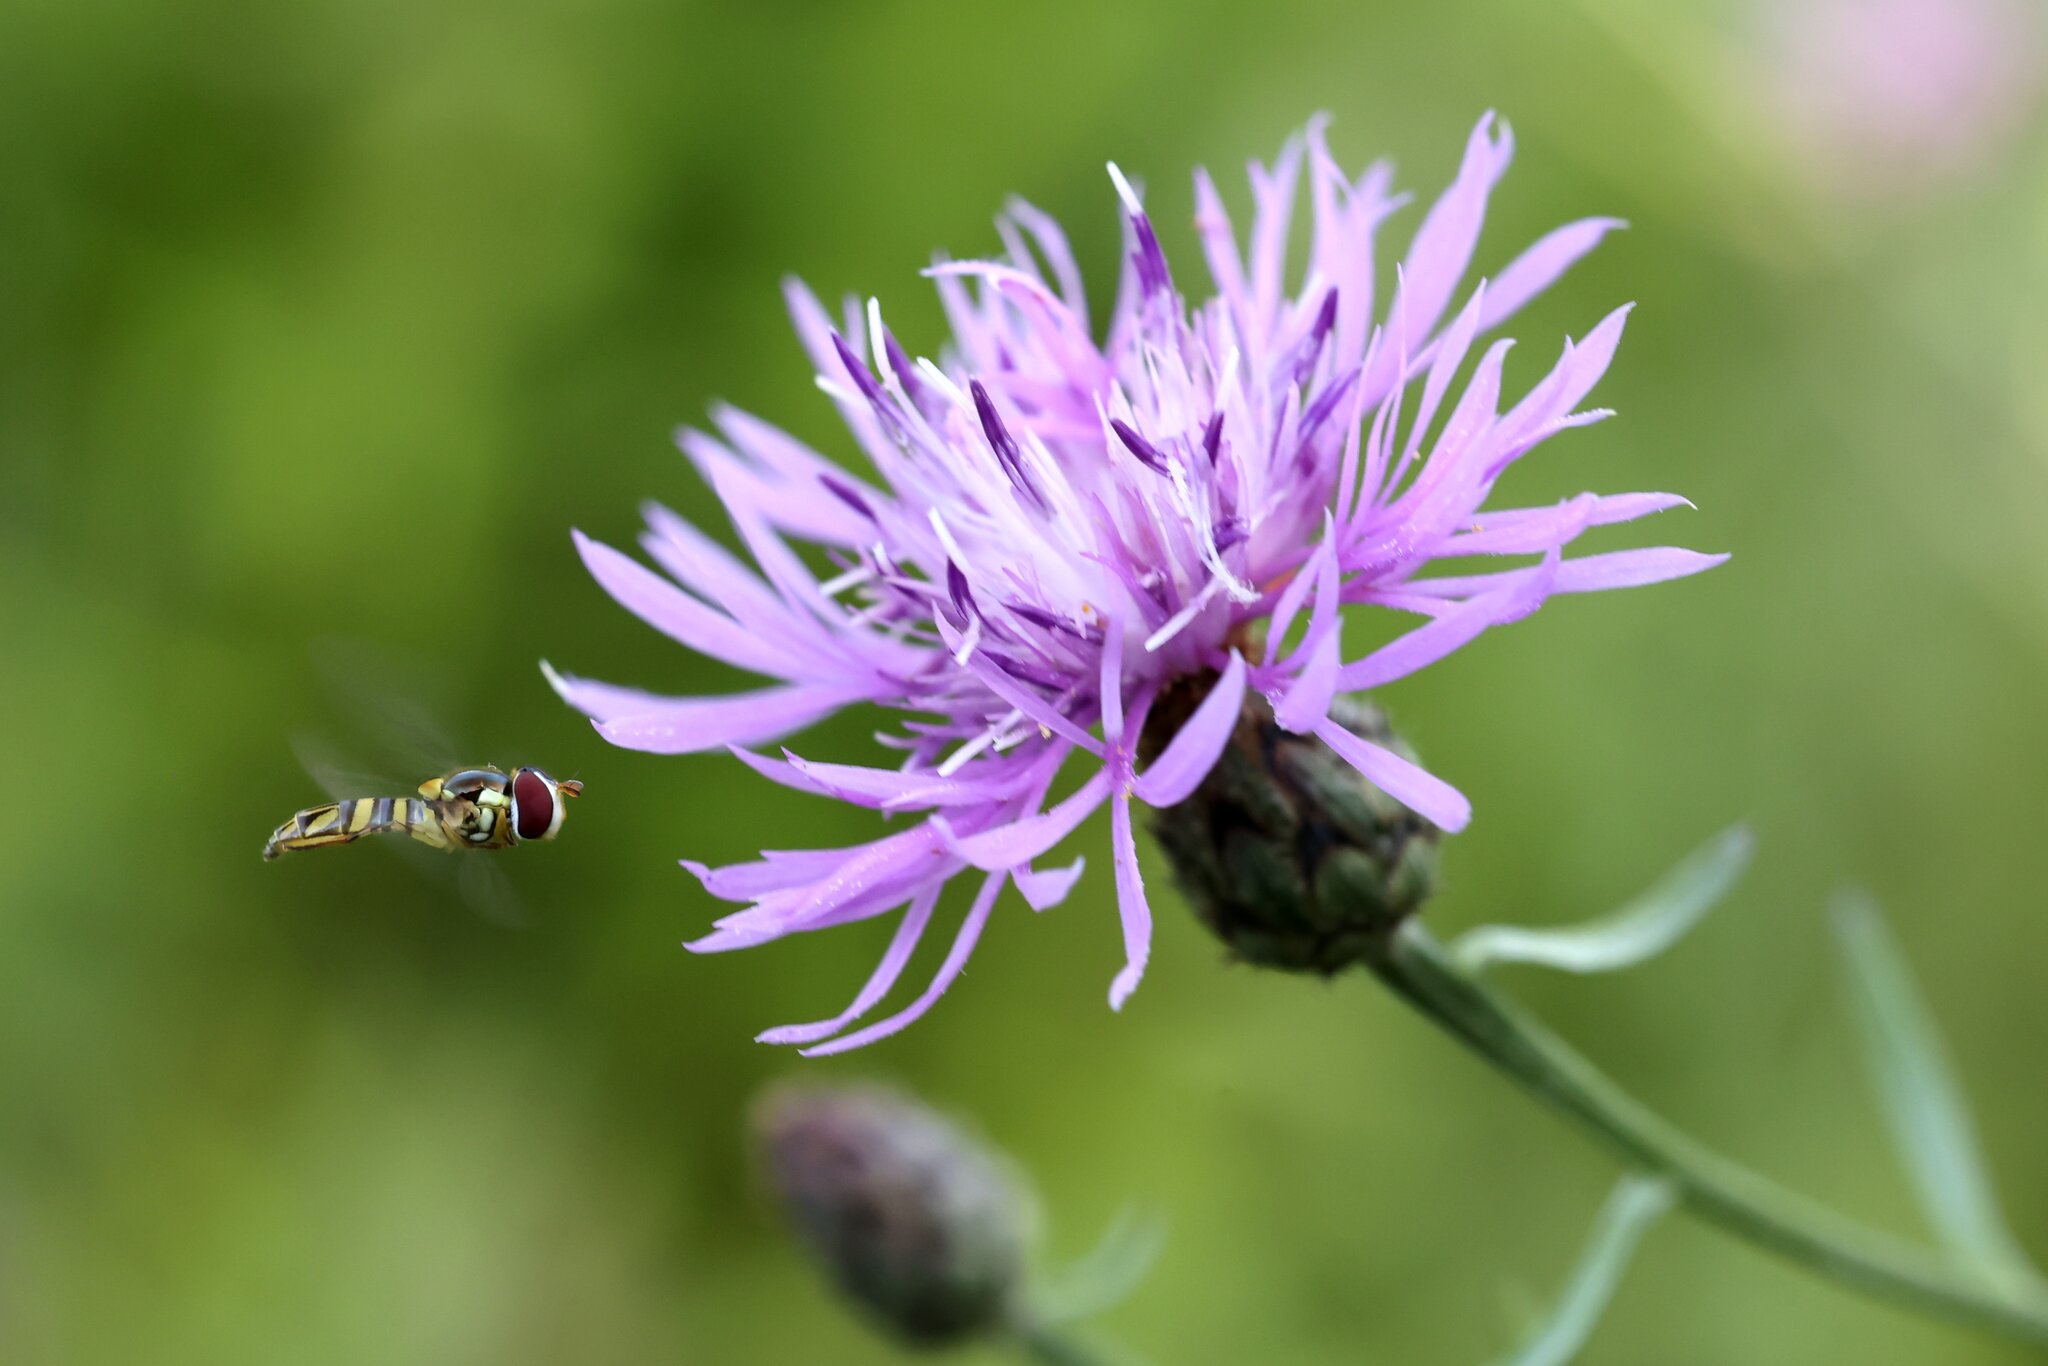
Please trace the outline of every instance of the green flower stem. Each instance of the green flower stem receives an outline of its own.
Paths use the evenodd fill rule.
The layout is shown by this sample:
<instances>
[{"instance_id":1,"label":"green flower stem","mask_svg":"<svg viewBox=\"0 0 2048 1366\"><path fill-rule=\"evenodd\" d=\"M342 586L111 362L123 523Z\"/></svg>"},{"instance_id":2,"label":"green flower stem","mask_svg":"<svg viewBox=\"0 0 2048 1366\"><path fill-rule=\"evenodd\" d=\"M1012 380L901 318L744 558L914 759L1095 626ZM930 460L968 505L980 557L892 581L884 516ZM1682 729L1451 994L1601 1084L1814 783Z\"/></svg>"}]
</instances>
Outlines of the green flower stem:
<instances>
[{"instance_id":1,"label":"green flower stem","mask_svg":"<svg viewBox=\"0 0 2048 1366\"><path fill-rule=\"evenodd\" d=\"M1107 1366L1107 1359L1062 1329L1044 1324L1025 1322L1014 1327L1014 1339L1027 1358L1044 1366Z\"/></svg>"},{"instance_id":2,"label":"green flower stem","mask_svg":"<svg viewBox=\"0 0 2048 1366\"><path fill-rule=\"evenodd\" d=\"M1514 1002L1458 966L1419 923L1411 919L1367 962L1376 975L1404 999L1539 1098L1564 1112L1605 1143L1628 1165L1669 1182L1682 1205L1727 1231L1879 1300L2019 1339L2048 1345L2048 1296L2002 1290L1906 1240L1862 1225L1717 1155L1643 1106Z\"/></svg>"}]
</instances>

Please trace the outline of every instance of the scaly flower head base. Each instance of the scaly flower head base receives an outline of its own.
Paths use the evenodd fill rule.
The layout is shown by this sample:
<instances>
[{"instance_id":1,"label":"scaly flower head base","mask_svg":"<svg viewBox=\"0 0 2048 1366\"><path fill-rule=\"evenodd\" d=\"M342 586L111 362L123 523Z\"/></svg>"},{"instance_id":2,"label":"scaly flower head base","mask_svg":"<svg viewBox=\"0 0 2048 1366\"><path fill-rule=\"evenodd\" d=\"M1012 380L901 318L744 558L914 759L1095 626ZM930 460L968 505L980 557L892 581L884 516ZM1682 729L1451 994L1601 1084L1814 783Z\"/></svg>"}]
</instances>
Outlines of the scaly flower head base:
<instances>
[{"instance_id":1,"label":"scaly flower head base","mask_svg":"<svg viewBox=\"0 0 2048 1366\"><path fill-rule=\"evenodd\" d=\"M1126 959L1109 992L1120 1008L1144 974L1152 920L1134 841L1132 804L1169 809L1190 796L1219 760L1253 694L1287 734L1315 737L1382 792L1448 832L1465 826L1470 807L1453 787L1332 710L1337 697L1409 675L1558 594L1645 584L1701 571L1721 558L1669 547L1564 557L1582 532L1683 504L1674 494L1583 495L1554 506L1483 510L1497 478L1547 437L1608 415L1580 407L1613 358L1627 309L1606 316L1516 402L1503 402L1507 341L1480 341L1617 225L1588 219L1550 233L1458 301L1491 190L1509 163L1511 138L1489 115L1473 131L1457 178L1422 218L1385 308L1374 298L1376 229L1400 204L1381 165L1352 180L1331 159L1320 122L1251 175L1254 223L1243 250L1209 177L1196 175L1196 225L1216 293L1192 305L1176 281L1136 190L1111 166L1125 221L1126 266L1104 340L1094 337L1075 260L1055 223L1018 202L999 221L1005 258L931 267L953 338L937 361L910 358L870 303L849 306L841 329L800 285L787 289L799 336L875 476L864 480L754 416L721 408L714 433L684 432L681 446L719 496L754 568L673 514L653 508L642 546L669 578L578 534L585 565L614 598L672 639L777 682L758 691L710 698L664 697L552 673L551 681L614 744L664 754L728 747L769 780L896 816L899 829L855 848L775 852L726 869L688 865L715 896L743 905L690 947L714 952L892 913L901 919L881 963L845 1012L760 1037L831 1053L883 1038L924 1013L960 974L1006 885L1039 910L1065 897L1082 868L1038 865L1097 808L1108 805ZM866 767L756 751L847 705L866 702L904 714L879 740L894 761ZM954 879L965 874L975 890L936 976L908 1006L876 1024L853 1028L893 989ZM1342 647L1346 607L1382 607L1414 619L1413 629L1355 658ZM1162 695L1196 677L1215 681L1169 736L1137 746ZM1303 180L1312 222L1306 268L1291 280L1286 245ZM1427 574L1439 559L1533 559L1478 573ZM1087 766L1079 788L1048 804L1055 780L1069 762ZM793 548L816 546L839 570L822 582Z\"/></svg>"},{"instance_id":2,"label":"scaly flower head base","mask_svg":"<svg viewBox=\"0 0 2048 1366\"><path fill-rule=\"evenodd\" d=\"M1249 694L1232 737L1203 781L1186 801L1152 812L1151 827L1191 908L1238 960L1263 967L1330 975L1363 961L1435 890L1439 828L1362 778L1355 767L1316 736L1291 734L1280 726L1265 698ZM1381 713L1362 698L1339 697L1330 714L1345 730L1414 760ZM1176 695L1170 692L1153 716L1171 718Z\"/></svg>"}]
</instances>

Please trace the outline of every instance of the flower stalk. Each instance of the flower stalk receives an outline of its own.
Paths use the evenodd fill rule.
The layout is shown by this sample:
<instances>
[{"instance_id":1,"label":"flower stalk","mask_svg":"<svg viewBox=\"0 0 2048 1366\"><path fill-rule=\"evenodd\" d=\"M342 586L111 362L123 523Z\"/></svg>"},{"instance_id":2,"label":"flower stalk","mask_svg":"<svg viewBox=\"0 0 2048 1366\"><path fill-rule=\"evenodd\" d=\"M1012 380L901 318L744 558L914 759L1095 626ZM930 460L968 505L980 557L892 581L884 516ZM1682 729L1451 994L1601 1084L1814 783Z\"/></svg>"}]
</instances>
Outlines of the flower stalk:
<instances>
[{"instance_id":1,"label":"flower stalk","mask_svg":"<svg viewBox=\"0 0 2048 1366\"><path fill-rule=\"evenodd\" d=\"M1908 1309L2020 1340L2048 1345L2048 1294L1999 1287L1910 1242L1856 1222L1713 1152L1641 1104L1518 1004L1457 963L1419 922L1411 920L1387 937L1365 965L1397 995L1535 1096L1571 1118L1632 1168L1667 1181L1682 1207L1725 1230L1863 1294Z\"/></svg>"},{"instance_id":2,"label":"flower stalk","mask_svg":"<svg viewBox=\"0 0 2048 1366\"><path fill-rule=\"evenodd\" d=\"M1106 1366L1107 1359L1092 1349L1063 1327L1026 1321L1017 1325L1014 1330L1014 1338L1024 1359L1038 1363L1042 1366Z\"/></svg>"}]
</instances>

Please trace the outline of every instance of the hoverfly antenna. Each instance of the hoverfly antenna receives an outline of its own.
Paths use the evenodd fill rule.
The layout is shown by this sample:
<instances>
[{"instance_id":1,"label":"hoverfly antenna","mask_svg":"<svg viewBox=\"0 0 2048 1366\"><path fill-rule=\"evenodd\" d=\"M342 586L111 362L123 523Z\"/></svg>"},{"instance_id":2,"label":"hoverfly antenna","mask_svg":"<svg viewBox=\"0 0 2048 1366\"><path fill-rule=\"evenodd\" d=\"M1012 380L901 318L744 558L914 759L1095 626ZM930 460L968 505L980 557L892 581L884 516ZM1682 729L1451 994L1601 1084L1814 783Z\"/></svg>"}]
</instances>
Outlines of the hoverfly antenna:
<instances>
[{"instance_id":1,"label":"hoverfly antenna","mask_svg":"<svg viewBox=\"0 0 2048 1366\"><path fill-rule=\"evenodd\" d=\"M559 790L571 797L580 796L583 790L583 785L579 779L565 779L558 783Z\"/></svg>"}]
</instances>

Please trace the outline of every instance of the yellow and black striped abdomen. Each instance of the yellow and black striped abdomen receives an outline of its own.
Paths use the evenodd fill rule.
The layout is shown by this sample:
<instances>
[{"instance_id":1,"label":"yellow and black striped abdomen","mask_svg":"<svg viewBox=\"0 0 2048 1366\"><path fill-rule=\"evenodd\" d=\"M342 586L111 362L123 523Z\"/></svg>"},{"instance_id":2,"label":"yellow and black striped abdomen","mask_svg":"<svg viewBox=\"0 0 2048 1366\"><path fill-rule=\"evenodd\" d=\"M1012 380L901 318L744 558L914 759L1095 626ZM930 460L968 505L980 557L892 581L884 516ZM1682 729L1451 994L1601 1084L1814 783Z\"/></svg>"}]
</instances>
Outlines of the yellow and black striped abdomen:
<instances>
[{"instance_id":1,"label":"yellow and black striped abdomen","mask_svg":"<svg viewBox=\"0 0 2048 1366\"><path fill-rule=\"evenodd\" d=\"M346 800L303 810L275 830L263 850L265 859L274 859L283 853L352 842L364 836L393 831L406 834L436 848L447 848L449 844L434 804L417 797L383 797Z\"/></svg>"}]
</instances>

